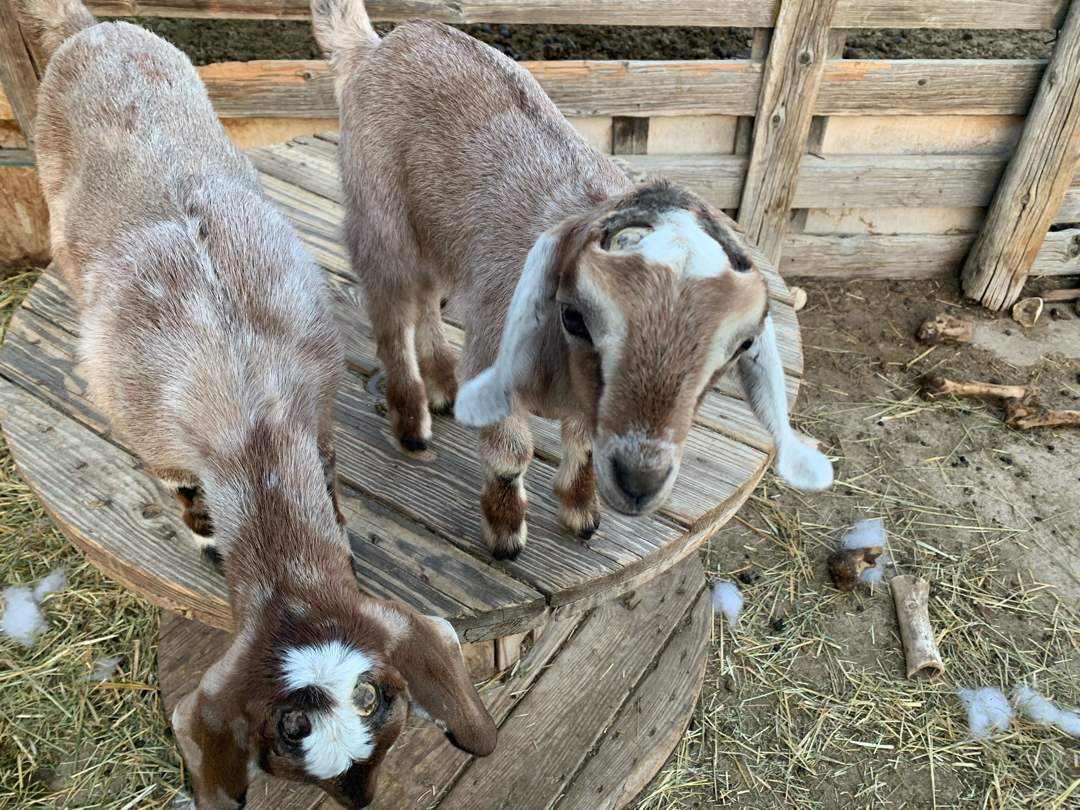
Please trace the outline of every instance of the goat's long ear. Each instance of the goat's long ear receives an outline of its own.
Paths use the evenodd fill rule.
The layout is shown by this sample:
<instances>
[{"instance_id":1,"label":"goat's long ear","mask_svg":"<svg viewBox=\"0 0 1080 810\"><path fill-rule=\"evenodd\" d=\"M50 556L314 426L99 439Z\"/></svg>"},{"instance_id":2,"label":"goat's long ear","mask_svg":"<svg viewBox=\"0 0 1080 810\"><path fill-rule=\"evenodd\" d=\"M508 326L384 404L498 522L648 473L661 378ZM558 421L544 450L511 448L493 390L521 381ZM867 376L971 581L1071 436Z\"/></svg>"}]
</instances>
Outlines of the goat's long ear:
<instances>
[{"instance_id":1,"label":"goat's long ear","mask_svg":"<svg viewBox=\"0 0 1080 810\"><path fill-rule=\"evenodd\" d=\"M467 672L456 632L446 620L432 616L422 616L409 612L410 633L396 645L391 655L391 663L406 680L411 697L420 714L432 720L455 746L474 755L487 756L495 749L498 729L480 699Z\"/></svg>"},{"instance_id":2,"label":"goat's long ear","mask_svg":"<svg viewBox=\"0 0 1080 810\"><path fill-rule=\"evenodd\" d=\"M486 427L497 423L511 415L513 390L526 379L534 363L547 321L554 309L558 283L557 263L562 232L566 227L561 224L541 235L528 253L523 271L511 300L497 357L494 364L469 381L459 390L454 407L456 421L475 427Z\"/></svg>"},{"instance_id":3,"label":"goat's long ear","mask_svg":"<svg viewBox=\"0 0 1080 810\"><path fill-rule=\"evenodd\" d=\"M249 777L248 766L249 759L247 722L240 710L235 689L235 650L231 649L207 671L198 689L183 698L172 713L172 728L191 775L194 795L194 806L200 810L238 810L244 806Z\"/></svg>"},{"instance_id":4,"label":"goat's long ear","mask_svg":"<svg viewBox=\"0 0 1080 810\"><path fill-rule=\"evenodd\" d=\"M789 424L783 366L777 347L774 327L770 316L766 316L763 331L754 341L750 348L739 356L738 365L742 382L754 412L773 438L776 446L775 468L778 475L798 490L821 490L830 486L833 480L832 464L822 453L804 444L796 437Z\"/></svg>"}]
</instances>

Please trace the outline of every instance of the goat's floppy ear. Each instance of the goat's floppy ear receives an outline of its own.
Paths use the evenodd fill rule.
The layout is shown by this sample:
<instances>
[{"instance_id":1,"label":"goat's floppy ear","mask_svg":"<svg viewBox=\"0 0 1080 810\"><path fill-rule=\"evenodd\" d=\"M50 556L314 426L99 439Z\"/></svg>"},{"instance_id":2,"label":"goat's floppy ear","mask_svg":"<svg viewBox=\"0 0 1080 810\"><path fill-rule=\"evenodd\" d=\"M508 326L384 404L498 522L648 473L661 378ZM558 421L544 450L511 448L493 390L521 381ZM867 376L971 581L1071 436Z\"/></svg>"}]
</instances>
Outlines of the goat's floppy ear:
<instances>
[{"instance_id":1,"label":"goat's floppy ear","mask_svg":"<svg viewBox=\"0 0 1080 810\"><path fill-rule=\"evenodd\" d=\"M738 365L742 382L753 411L773 438L776 446L775 468L778 475L798 490L821 490L830 486L833 480L832 464L822 453L804 444L796 437L789 424L784 373L776 342L775 332L771 316L766 316L762 332L754 341L750 348L739 356Z\"/></svg>"},{"instance_id":2,"label":"goat's floppy ear","mask_svg":"<svg viewBox=\"0 0 1080 810\"><path fill-rule=\"evenodd\" d=\"M393 648L391 663L406 680L412 700L419 709L418 713L432 720L455 746L474 755L487 756L495 749L498 729L480 699L467 672L456 633L447 620L432 616L422 616L409 612L410 633Z\"/></svg>"},{"instance_id":3,"label":"goat's floppy ear","mask_svg":"<svg viewBox=\"0 0 1080 810\"><path fill-rule=\"evenodd\" d=\"M248 766L249 759L247 722L240 711L235 690L229 686L232 679L235 656L229 652L206 672L198 689L184 697L173 711L172 728L191 775L194 795L194 806L200 810L238 810L244 806L249 777Z\"/></svg>"},{"instance_id":4,"label":"goat's floppy ear","mask_svg":"<svg viewBox=\"0 0 1080 810\"><path fill-rule=\"evenodd\" d=\"M502 338L495 363L462 386L458 393L454 408L456 421L475 427L485 427L498 423L510 415L514 388L525 381L538 352L545 325L554 307L558 284L557 265L561 236L564 226L560 225L542 234L530 250L507 312Z\"/></svg>"}]
</instances>

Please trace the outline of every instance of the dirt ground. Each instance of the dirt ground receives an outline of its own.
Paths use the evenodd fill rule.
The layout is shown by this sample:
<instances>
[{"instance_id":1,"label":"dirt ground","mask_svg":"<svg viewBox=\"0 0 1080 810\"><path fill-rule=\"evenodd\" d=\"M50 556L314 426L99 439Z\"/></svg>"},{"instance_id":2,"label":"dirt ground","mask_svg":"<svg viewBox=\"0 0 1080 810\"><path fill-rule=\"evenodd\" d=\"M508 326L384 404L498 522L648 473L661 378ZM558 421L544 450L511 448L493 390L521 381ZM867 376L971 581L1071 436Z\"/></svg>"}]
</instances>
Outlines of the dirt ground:
<instances>
[{"instance_id":1,"label":"dirt ground","mask_svg":"<svg viewBox=\"0 0 1080 810\"><path fill-rule=\"evenodd\" d=\"M633 27L578 25L504 25L484 23L456 26L520 61L578 59L749 59L753 30L727 27ZM187 53L196 65L226 61L247 61L257 59L314 59L322 58L307 21L241 20L203 20L148 18L130 18L131 22L146 26ZM851 29L843 57L852 59L903 58L970 58L1015 59L1048 58L1055 39L1055 31L889 29L877 30ZM392 30L393 24L377 24L380 34Z\"/></svg>"},{"instance_id":2,"label":"dirt ground","mask_svg":"<svg viewBox=\"0 0 1080 810\"><path fill-rule=\"evenodd\" d=\"M1028 332L1008 318L963 305L952 283L808 283L809 304L799 317L807 362L798 410L800 426L836 458L837 483L825 494L797 494L773 479L761 487L741 514L710 540L703 553L710 577L736 580L748 607L733 634L718 620L699 713L674 759L644 795L640 807L881 808L1080 807L1080 743L1057 732L1022 722L990 742L972 741L954 689L989 685L1009 693L1019 682L1033 683L1064 706L1080 706L1080 429L1016 432L1003 426L999 406L974 400L925 403L915 396L918 376L928 372L1001 383L1038 383L1045 405L1080 408L1080 321L1067 304ZM882 517L889 532L889 573L921 575L932 584L930 612L948 673L939 683L908 682L889 588L841 594L828 584L825 561L855 519ZM911 338L920 322L943 311L976 321L971 345L927 350Z\"/></svg>"}]
</instances>

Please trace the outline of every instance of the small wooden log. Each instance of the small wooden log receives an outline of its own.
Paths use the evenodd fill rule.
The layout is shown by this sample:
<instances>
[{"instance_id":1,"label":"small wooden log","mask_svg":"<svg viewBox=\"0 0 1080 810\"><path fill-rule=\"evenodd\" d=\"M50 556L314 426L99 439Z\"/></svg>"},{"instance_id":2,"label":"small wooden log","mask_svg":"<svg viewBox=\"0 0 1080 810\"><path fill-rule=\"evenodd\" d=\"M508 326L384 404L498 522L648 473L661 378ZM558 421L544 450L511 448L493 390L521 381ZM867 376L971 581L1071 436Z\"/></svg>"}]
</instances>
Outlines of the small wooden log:
<instances>
[{"instance_id":1,"label":"small wooden log","mask_svg":"<svg viewBox=\"0 0 1080 810\"><path fill-rule=\"evenodd\" d=\"M738 221L749 237L772 263L778 263L796 189L800 164L809 135L829 44L829 31L837 0L783 0L778 14L763 78L762 90L753 132L753 141L745 184L743 188Z\"/></svg>"},{"instance_id":2,"label":"small wooden log","mask_svg":"<svg viewBox=\"0 0 1080 810\"><path fill-rule=\"evenodd\" d=\"M943 675L945 671L935 640L928 613L929 584L920 578L911 576L898 576L890 580L907 664L907 678L925 677L932 678Z\"/></svg>"},{"instance_id":3,"label":"small wooden log","mask_svg":"<svg viewBox=\"0 0 1080 810\"><path fill-rule=\"evenodd\" d=\"M839 550L828 557L828 568L830 576L836 588L841 591L846 592L854 589L862 572L874 566L884 550L882 546Z\"/></svg>"},{"instance_id":4,"label":"small wooden log","mask_svg":"<svg viewBox=\"0 0 1080 810\"><path fill-rule=\"evenodd\" d=\"M1070 302L1080 299L1080 288L1065 288L1045 291L1038 296L1046 303L1051 303Z\"/></svg>"},{"instance_id":5,"label":"small wooden log","mask_svg":"<svg viewBox=\"0 0 1080 810\"><path fill-rule=\"evenodd\" d=\"M933 345L944 344L952 344L970 341L973 328L973 322L943 313L932 319L925 321L919 328L916 334L916 340L920 343Z\"/></svg>"},{"instance_id":6,"label":"small wooden log","mask_svg":"<svg viewBox=\"0 0 1080 810\"><path fill-rule=\"evenodd\" d=\"M1044 307L1043 299L1036 297L1030 297L1018 301L1012 308L1011 314L1014 320L1026 328L1032 328L1037 322L1042 313Z\"/></svg>"},{"instance_id":7,"label":"small wooden log","mask_svg":"<svg viewBox=\"0 0 1080 810\"><path fill-rule=\"evenodd\" d=\"M992 309L1000 310L1012 304L1018 297L1080 162L1080 2L1072 2L1065 22L1029 114L1016 152L1007 167L981 230L967 259L962 275L964 294Z\"/></svg>"}]
</instances>

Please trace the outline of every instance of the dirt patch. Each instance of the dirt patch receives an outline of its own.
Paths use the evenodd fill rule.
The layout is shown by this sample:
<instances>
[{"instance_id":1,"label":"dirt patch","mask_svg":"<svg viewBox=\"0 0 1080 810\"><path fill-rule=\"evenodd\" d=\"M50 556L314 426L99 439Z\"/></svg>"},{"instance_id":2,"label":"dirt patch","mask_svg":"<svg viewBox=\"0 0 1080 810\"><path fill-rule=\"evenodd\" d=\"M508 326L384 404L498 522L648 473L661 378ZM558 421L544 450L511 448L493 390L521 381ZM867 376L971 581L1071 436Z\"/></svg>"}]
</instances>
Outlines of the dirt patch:
<instances>
[{"instance_id":1,"label":"dirt patch","mask_svg":"<svg viewBox=\"0 0 1080 810\"><path fill-rule=\"evenodd\" d=\"M578 25L512 25L483 23L455 26L520 61L592 59L597 60L642 59L652 60L749 58L753 29L722 27L638 27ZM128 21L143 25L176 45L198 65L227 61L248 61L258 59L314 59L322 58L306 21L134 18ZM899 59L956 58L1023 59L1048 58L1056 35L1055 31L889 29L881 30L851 29L843 57L854 59ZM375 26L383 34L393 29L392 23Z\"/></svg>"},{"instance_id":2,"label":"dirt patch","mask_svg":"<svg viewBox=\"0 0 1080 810\"><path fill-rule=\"evenodd\" d=\"M761 808L938 807L1051 807L1080 775L1080 750L1075 739L1021 720L988 742L971 740L955 688L988 685L1010 692L1018 683L1032 683L1063 706L1080 707L1080 467L1080 429L1017 432L1003 426L998 404L967 399L927 404L915 395L918 376L929 371L979 380L1038 384L1044 401L1054 407L1080 408L1080 318L1044 319L1029 332L1007 318L962 304L952 283L820 283L806 284L810 301L800 317L806 364L797 422L836 459L837 483L826 494L795 493L773 478L757 491L746 507L703 548L709 576L737 581L748 608L733 634L717 621L701 708L675 758L646 793L641 808L681 808L734 805ZM930 615L949 672L940 682L908 682L889 587L840 594L827 582L826 559L855 520L882 516L889 531L890 575L918 574L931 583ZM921 321L944 311L976 321L973 345L927 349L911 339Z\"/></svg>"}]
</instances>

